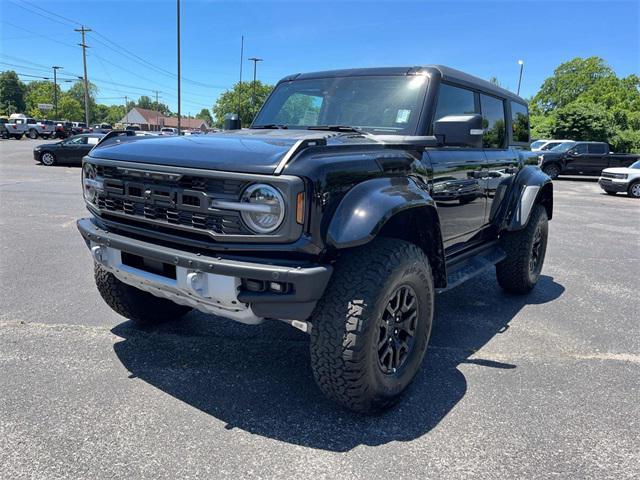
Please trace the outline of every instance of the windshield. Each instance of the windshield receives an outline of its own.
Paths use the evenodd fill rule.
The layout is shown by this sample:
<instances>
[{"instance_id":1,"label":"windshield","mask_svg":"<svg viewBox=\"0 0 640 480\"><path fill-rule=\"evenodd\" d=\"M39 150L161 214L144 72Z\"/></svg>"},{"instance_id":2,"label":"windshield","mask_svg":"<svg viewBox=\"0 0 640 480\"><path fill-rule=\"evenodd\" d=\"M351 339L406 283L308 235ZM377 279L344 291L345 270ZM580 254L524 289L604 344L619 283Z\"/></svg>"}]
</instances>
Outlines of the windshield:
<instances>
[{"instance_id":1,"label":"windshield","mask_svg":"<svg viewBox=\"0 0 640 480\"><path fill-rule=\"evenodd\" d=\"M637 160L637 161L630 165L629 168L636 169L640 169L640 160Z\"/></svg>"},{"instance_id":2,"label":"windshield","mask_svg":"<svg viewBox=\"0 0 640 480\"><path fill-rule=\"evenodd\" d=\"M545 140L539 140L537 141L533 141L535 142L531 143L530 148L535 149L535 148L539 148L546 144L548 142Z\"/></svg>"},{"instance_id":3,"label":"windshield","mask_svg":"<svg viewBox=\"0 0 640 480\"><path fill-rule=\"evenodd\" d=\"M322 78L285 82L278 85L265 104L252 124L253 128L271 125L290 128L304 129L310 127L330 125L337 125L353 127L373 133L410 135L415 133L417 123L428 78L422 74L409 76L365 76Z\"/></svg>"},{"instance_id":4,"label":"windshield","mask_svg":"<svg viewBox=\"0 0 640 480\"><path fill-rule=\"evenodd\" d=\"M567 151L574 146L576 142L570 141L572 142L564 142L551 149L551 151L556 152L565 152Z\"/></svg>"}]
</instances>

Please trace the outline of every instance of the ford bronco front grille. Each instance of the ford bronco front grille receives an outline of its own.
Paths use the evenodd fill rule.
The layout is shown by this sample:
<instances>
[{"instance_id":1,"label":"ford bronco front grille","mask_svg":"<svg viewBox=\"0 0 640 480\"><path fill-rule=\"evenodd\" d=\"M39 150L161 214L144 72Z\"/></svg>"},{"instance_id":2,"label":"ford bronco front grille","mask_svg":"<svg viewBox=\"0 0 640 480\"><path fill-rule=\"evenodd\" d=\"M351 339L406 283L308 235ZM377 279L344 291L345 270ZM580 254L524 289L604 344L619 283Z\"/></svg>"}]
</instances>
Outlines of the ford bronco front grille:
<instances>
[{"instance_id":1,"label":"ford bronco front grille","mask_svg":"<svg viewBox=\"0 0 640 480\"><path fill-rule=\"evenodd\" d=\"M165 175L147 171L101 165L97 165L97 176L103 178L104 190L98 194L95 204L100 211L108 216L125 217L129 223L133 221L142 224L154 223L178 229L193 229L197 231L207 231L222 235L252 235L251 231L245 227L238 212L211 208L210 203L212 199L231 201L239 201L241 194L249 182L233 179L209 177L201 177L190 175Z\"/></svg>"}]
</instances>

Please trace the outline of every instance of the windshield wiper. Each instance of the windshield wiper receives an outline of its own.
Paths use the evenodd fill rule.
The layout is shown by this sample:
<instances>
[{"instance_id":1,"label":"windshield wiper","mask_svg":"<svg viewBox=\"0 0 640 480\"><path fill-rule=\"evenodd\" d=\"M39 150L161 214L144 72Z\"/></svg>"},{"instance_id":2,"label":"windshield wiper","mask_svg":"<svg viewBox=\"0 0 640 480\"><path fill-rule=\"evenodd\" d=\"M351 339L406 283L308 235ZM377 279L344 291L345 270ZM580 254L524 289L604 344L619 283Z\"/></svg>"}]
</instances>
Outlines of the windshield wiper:
<instances>
[{"instance_id":1,"label":"windshield wiper","mask_svg":"<svg viewBox=\"0 0 640 480\"><path fill-rule=\"evenodd\" d=\"M255 125L250 128L254 129L288 129L288 126L283 124L264 124L262 125Z\"/></svg>"},{"instance_id":2,"label":"windshield wiper","mask_svg":"<svg viewBox=\"0 0 640 480\"><path fill-rule=\"evenodd\" d=\"M349 132L353 132L363 134L367 133L355 127L344 125L316 125L307 127L308 130L323 130L330 131Z\"/></svg>"}]
</instances>

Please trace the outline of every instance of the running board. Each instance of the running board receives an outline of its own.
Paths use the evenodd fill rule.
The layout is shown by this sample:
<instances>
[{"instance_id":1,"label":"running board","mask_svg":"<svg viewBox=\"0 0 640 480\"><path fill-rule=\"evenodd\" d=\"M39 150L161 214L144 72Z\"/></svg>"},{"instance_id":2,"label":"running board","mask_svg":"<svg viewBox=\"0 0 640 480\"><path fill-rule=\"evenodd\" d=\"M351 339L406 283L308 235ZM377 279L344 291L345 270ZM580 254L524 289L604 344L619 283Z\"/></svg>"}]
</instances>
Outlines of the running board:
<instances>
[{"instance_id":1,"label":"running board","mask_svg":"<svg viewBox=\"0 0 640 480\"><path fill-rule=\"evenodd\" d=\"M437 294L453 289L471 278L488 270L506 257L506 253L499 246L495 245L474 255L452 264L451 266L447 265L447 287L436 289Z\"/></svg>"}]
</instances>

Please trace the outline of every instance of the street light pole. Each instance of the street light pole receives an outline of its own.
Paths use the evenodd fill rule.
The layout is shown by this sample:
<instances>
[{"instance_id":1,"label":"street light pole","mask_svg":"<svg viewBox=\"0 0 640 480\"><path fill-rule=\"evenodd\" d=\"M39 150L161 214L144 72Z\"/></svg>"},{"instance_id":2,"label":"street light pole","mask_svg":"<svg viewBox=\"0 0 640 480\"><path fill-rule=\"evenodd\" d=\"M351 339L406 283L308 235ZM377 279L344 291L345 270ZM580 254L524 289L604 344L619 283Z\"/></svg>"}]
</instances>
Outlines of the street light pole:
<instances>
[{"instance_id":1,"label":"street light pole","mask_svg":"<svg viewBox=\"0 0 640 480\"><path fill-rule=\"evenodd\" d=\"M240 65L239 79L238 90L238 119L241 123L241 107L242 99L241 95L242 83L243 57L244 41L244 37L242 34L241 39Z\"/></svg>"},{"instance_id":2,"label":"street light pole","mask_svg":"<svg viewBox=\"0 0 640 480\"><path fill-rule=\"evenodd\" d=\"M247 59L254 62L253 71L252 97L252 105L254 113L255 113L256 96L256 77L257 63L261 61L263 61L263 59L255 57L254 57Z\"/></svg>"},{"instance_id":3,"label":"street light pole","mask_svg":"<svg viewBox=\"0 0 640 480\"><path fill-rule=\"evenodd\" d=\"M180 135L181 129L181 63L180 59L181 55L180 39L181 41L180 18L180 0L177 0L177 98L178 106L177 119L177 123L178 135Z\"/></svg>"},{"instance_id":4,"label":"street light pole","mask_svg":"<svg viewBox=\"0 0 640 480\"><path fill-rule=\"evenodd\" d=\"M58 69L62 69L64 67L56 66L52 66L53 71L54 75L54 115L57 120L58 115L57 102L57 71Z\"/></svg>"},{"instance_id":5,"label":"street light pole","mask_svg":"<svg viewBox=\"0 0 640 480\"><path fill-rule=\"evenodd\" d=\"M523 68L524 62L523 60L518 60L518 64L520 65L520 69L519 76L517 91L517 95L519 95L520 91L521 84L523 72Z\"/></svg>"}]
</instances>

